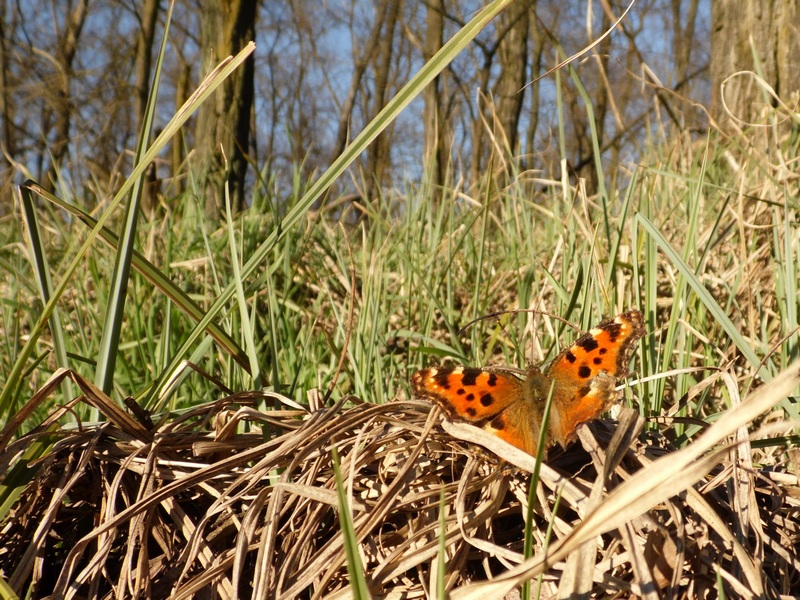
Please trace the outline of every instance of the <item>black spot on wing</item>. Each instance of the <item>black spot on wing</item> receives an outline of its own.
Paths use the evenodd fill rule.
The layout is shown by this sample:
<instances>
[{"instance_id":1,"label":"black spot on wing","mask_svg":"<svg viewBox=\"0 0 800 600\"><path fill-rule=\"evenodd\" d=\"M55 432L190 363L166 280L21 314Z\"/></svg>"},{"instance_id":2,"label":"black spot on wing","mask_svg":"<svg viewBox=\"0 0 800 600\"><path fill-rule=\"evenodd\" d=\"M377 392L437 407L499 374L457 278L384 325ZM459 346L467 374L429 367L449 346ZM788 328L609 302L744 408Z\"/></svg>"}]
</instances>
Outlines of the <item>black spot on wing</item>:
<instances>
[{"instance_id":1,"label":"black spot on wing","mask_svg":"<svg viewBox=\"0 0 800 600\"><path fill-rule=\"evenodd\" d=\"M567 350L563 355L566 360L571 364L574 364L577 359L576 357L571 351Z\"/></svg>"},{"instance_id":2,"label":"black spot on wing","mask_svg":"<svg viewBox=\"0 0 800 600\"><path fill-rule=\"evenodd\" d=\"M490 425L494 430L501 431L505 428L505 424L504 420L500 415L491 421Z\"/></svg>"},{"instance_id":3,"label":"black spot on wing","mask_svg":"<svg viewBox=\"0 0 800 600\"><path fill-rule=\"evenodd\" d=\"M611 343L616 342L617 338L619 338L622 332L623 325L614 321L611 321L602 328L608 333Z\"/></svg>"},{"instance_id":4,"label":"black spot on wing","mask_svg":"<svg viewBox=\"0 0 800 600\"><path fill-rule=\"evenodd\" d=\"M450 388L450 383L449 378L452 371L445 369L441 369L436 371L432 378L435 384L441 388L446 390Z\"/></svg>"},{"instance_id":5,"label":"black spot on wing","mask_svg":"<svg viewBox=\"0 0 800 600\"><path fill-rule=\"evenodd\" d=\"M493 397L490 393L486 393L481 396L480 401L481 405L485 407L487 407L491 406L494 402L495 401Z\"/></svg>"},{"instance_id":6,"label":"black spot on wing","mask_svg":"<svg viewBox=\"0 0 800 600\"><path fill-rule=\"evenodd\" d=\"M591 368L585 365L583 365L579 367L578 372L579 377L580 377L584 379L590 377L592 372Z\"/></svg>"},{"instance_id":7,"label":"black spot on wing","mask_svg":"<svg viewBox=\"0 0 800 600\"><path fill-rule=\"evenodd\" d=\"M467 401L473 401L475 398L474 394L470 393L465 397Z\"/></svg>"},{"instance_id":8,"label":"black spot on wing","mask_svg":"<svg viewBox=\"0 0 800 600\"><path fill-rule=\"evenodd\" d=\"M493 387L497 385L497 377L495 373L490 373L489 376L487 383L488 386Z\"/></svg>"},{"instance_id":9,"label":"black spot on wing","mask_svg":"<svg viewBox=\"0 0 800 600\"><path fill-rule=\"evenodd\" d=\"M476 409L473 407L468 407L466 410L467 415L468 415L473 418L476 417L477 413Z\"/></svg>"},{"instance_id":10,"label":"black spot on wing","mask_svg":"<svg viewBox=\"0 0 800 600\"><path fill-rule=\"evenodd\" d=\"M593 351L598 348L599 344L593 337L588 336L578 341L577 346L580 347L588 353Z\"/></svg>"},{"instance_id":11,"label":"black spot on wing","mask_svg":"<svg viewBox=\"0 0 800 600\"><path fill-rule=\"evenodd\" d=\"M595 357L593 360L594 365L598 365L602 364L603 360L601 357Z\"/></svg>"},{"instance_id":12,"label":"black spot on wing","mask_svg":"<svg viewBox=\"0 0 800 600\"><path fill-rule=\"evenodd\" d=\"M462 385L466 387L473 386L476 384L477 378L481 375L482 371L481 369L473 368L467 368L462 371L461 375L462 381Z\"/></svg>"}]
</instances>

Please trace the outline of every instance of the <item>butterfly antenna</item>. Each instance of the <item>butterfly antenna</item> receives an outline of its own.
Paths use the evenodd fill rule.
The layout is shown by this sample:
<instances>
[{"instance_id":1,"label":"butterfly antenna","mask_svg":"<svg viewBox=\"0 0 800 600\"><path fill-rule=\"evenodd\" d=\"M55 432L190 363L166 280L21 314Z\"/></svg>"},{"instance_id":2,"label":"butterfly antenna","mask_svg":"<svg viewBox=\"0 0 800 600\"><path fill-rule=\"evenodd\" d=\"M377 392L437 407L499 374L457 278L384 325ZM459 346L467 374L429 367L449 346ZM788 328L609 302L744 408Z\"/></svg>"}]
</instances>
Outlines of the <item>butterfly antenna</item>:
<instances>
[{"instance_id":1,"label":"butterfly antenna","mask_svg":"<svg viewBox=\"0 0 800 600\"><path fill-rule=\"evenodd\" d=\"M466 324L459 329L458 335L463 335L468 328L481 321L496 318L508 314L530 313L544 315L561 322L566 325L576 330L580 331L581 329L566 319L547 311L535 309L513 309L494 312L476 318Z\"/></svg>"}]
</instances>

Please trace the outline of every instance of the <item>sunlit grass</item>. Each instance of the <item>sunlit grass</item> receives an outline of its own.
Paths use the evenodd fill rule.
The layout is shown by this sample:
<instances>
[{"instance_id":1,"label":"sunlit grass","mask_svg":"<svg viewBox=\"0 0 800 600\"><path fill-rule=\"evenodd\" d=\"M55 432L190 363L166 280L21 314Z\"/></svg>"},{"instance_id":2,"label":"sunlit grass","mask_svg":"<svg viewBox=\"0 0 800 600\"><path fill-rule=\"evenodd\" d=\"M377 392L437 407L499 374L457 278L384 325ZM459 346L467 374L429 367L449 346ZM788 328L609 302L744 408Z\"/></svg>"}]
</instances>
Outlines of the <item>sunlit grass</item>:
<instances>
[{"instance_id":1,"label":"sunlit grass","mask_svg":"<svg viewBox=\"0 0 800 600\"><path fill-rule=\"evenodd\" d=\"M662 167L640 168L627 189L615 190L607 208L571 190L574 201L566 205L562 185L522 173L507 177L504 187L450 192L448 201L434 204L424 187L411 186L349 212L345 226L323 208L304 217L284 235L255 274L242 280L238 310L233 303L216 322L239 348L248 347L249 364L260 369L263 385L272 385L303 403L308 389L329 387L343 351L348 353L333 396L349 393L381 403L407 393L407 375L423 365L447 359L478 365L499 364L523 367L527 361L542 362L577 334L546 317L523 313L478 321L462 331L464 325L498 310L534 309L560 316L586 330L604 317L636 306L644 311L649 329L635 365L641 377L692 367L720 367L734 359L746 387L754 376L769 380L797 354L797 279L796 209L775 190L769 204L754 200L731 202L732 191L705 184L706 165L721 160L701 146L696 173L666 173ZM236 281L230 250L237 249L237 264L243 264L263 233L278 225L275 213L244 212L227 230L207 221L188 196L165 220L144 224L139 235L148 242L149 268L182 290L203 311L222 288ZM115 384L116 395L141 397L168 364L195 324L149 275L133 274ZM70 291L59 304L70 368L91 375L112 252L96 244L80 268L87 280ZM3 368L8 373L32 316L30 307L39 303L38 290L27 284L32 269L20 230L9 221L5 257L11 276L5 287ZM197 366L231 390L258 387L241 358L211 344ZM643 413L656 414L693 386L703 374L682 373L669 380L659 379L642 387ZM49 224L42 226L62 233L46 238L53 281L59 281L75 241L87 232L79 222ZM151 409L177 408L212 399L219 391L204 377L192 372L167 402L152 400ZM48 336L36 352L40 359L14 403L4 406L7 416L53 369ZM717 403L710 389L701 398ZM43 219L60 219L57 213L44 213ZM695 410L722 410L722 405Z\"/></svg>"}]
</instances>

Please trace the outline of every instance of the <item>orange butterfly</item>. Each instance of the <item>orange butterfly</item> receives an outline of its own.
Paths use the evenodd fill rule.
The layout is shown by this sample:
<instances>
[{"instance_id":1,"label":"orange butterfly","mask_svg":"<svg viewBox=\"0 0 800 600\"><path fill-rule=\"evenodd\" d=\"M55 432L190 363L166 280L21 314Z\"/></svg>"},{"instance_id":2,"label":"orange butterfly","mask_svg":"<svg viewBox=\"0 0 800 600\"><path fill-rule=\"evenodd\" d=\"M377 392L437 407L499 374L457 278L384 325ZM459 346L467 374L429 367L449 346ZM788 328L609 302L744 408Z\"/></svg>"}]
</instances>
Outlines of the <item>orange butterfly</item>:
<instances>
[{"instance_id":1,"label":"orange butterfly","mask_svg":"<svg viewBox=\"0 0 800 600\"><path fill-rule=\"evenodd\" d=\"M578 426L595 418L610 408L617 396L615 388L618 379L625 377L631 356L637 342L645 333L642 313L632 309L600 324L579 338L555 358L543 373L537 366L529 366L524 381L506 372L485 368L445 367L423 369L413 374L411 381L415 396L433 401L441 407L451 420L465 421L482 428L530 454L535 456L546 401L552 384L552 406L549 422L548 445L555 441L565 447L574 437Z\"/></svg>"}]
</instances>

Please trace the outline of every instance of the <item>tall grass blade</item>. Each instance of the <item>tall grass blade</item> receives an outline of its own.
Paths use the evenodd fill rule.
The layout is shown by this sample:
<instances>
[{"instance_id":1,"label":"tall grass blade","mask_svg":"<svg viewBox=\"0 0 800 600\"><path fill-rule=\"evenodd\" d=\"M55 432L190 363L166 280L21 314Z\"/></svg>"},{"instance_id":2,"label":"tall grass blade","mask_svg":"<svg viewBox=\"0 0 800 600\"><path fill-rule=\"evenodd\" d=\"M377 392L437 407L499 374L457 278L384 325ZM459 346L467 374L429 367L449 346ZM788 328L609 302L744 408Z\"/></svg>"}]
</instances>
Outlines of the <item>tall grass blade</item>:
<instances>
[{"instance_id":1,"label":"tall grass blade","mask_svg":"<svg viewBox=\"0 0 800 600\"><path fill-rule=\"evenodd\" d=\"M334 445L332 449L332 460L336 483L340 524L342 534L344 538L344 544L347 560L347 566L353 598L357 600L367 600L371 597L364 573L364 568L360 558L358 541L355 532L347 490L342 477L338 452Z\"/></svg>"},{"instance_id":2,"label":"tall grass blade","mask_svg":"<svg viewBox=\"0 0 800 600\"><path fill-rule=\"evenodd\" d=\"M679 271L698 297L719 323L737 347L758 372L759 376L765 381L769 381L773 376L765 366L761 364L760 360L752 348L700 280L696 276L694 270L689 267L668 241L648 219L640 213L635 217L645 230Z\"/></svg>"},{"instance_id":3,"label":"tall grass blade","mask_svg":"<svg viewBox=\"0 0 800 600\"><path fill-rule=\"evenodd\" d=\"M447 576L446 561L446 544L447 536L446 532L447 522L446 518L447 510L447 504L445 498L445 491L443 487L440 493L439 516L439 547L436 566L436 598L440 600L446 600L447 596L446 589L446 580Z\"/></svg>"},{"instance_id":4,"label":"tall grass blade","mask_svg":"<svg viewBox=\"0 0 800 600\"><path fill-rule=\"evenodd\" d=\"M29 236L30 248L34 261L34 271L42 301L45 305L53 296L53 288L47 256L41 236L33 200L33 193L28 189L20 189L24 220ZM49 323L57 365L64 368L69 368L66 343L58 309L54 309L50 318ZM65 395L70 399L75 395L71 381L65 380ZM11 412L8 407L0 405L0 414L7 414ZM74 415L70 414L70 419L74 420Z\"/></svg>"},{"instance_id":5,"label":"tall grass blade","mask_svg":"<svg viewBox=\"0 0 800 600\"><path fill-rule=\"evenodd\" d=\"M195 322L199 321L204 313L201 307L183 290L139 252L134 250L131 257L133 269L152 285L180 310ZM92 230L97 226L98 221L81 208L63 200L40 186L31 182L23 191L28 190L35 192L38 196L78 219ZM211 322L207 329L207 333L244 369L249 369L249 363L246 355L239 345L218 324ZM97 232L100 239L111 248L115 250L118 246L118 236L107 227L102 227Z\"/></svg>"},{"instance_id":6,"label":"tall grass blade","mask_svg":"<svg viewBox=\"0 0 800 600\"><path fill-rule=\"evenodd\" d=\"M122 323L125 314L126 296L130 275L131 263L134 246L145 174L143 170L133 181L129 202L126 206L122 235L118 246L108 299L102 337L98 354L95 382L105 393L110 395L113 387L114 368L119 350L119 342ZM144 162L147 148L150 139L157 101L162 66L165 53L174 2L171 2L166 17L161 46L157 59L155 74L149 96L136 150L136 163Z\"/></svg>"},{"instance_id":7,"label":"tall grass blade","mask_svg":"<svg viewBox=\"0 0 800 600\"><path fill-rule=\"evenodd\" d=\"M553 386L551 385L546 402L541 424L534 469L529 480L528 500L525 517L525 529L523 555L526 560L533 555L533 547L534 507L536 500L536 492L539 482L542 460L546 453L549 427L550 413L552 405L553 391ZM521 594L522 600L531 600L531 580L527 579L522 585Z\"/></svg>"},{"instance_id":8,"label":"tall grass blade","mask_svg":"<svg viewBox=\"0 0 800 600\"><path fill-rule=\"evenodd\" d=\"M246 298L242 281L234 227L234 220L232 215L229 188L226 181L225 186L225 196L226 222L228 234L229 249L231 256L231 265L233 273L233 283L235 284L237 301L241 322L241 331L245 341L245 345L250 366L251 375L256 385L259 385L261 377L256 348L253 323L249 317Z\"/></svg>"}]
</instances>

